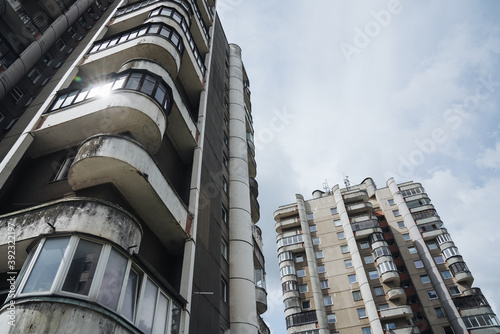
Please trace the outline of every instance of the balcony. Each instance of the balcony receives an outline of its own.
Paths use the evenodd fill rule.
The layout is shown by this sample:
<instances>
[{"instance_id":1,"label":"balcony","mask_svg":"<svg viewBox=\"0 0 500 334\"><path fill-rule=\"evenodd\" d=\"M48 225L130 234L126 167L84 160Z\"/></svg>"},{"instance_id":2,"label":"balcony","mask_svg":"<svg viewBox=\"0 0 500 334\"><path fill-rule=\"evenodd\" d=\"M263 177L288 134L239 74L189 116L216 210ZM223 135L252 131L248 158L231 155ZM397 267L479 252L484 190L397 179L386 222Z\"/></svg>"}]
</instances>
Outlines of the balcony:
<instances>
[{"instance_id":1,"label":"balcony","mask_svg":"<svg viewBox=\"0 0 500 334\"><path fill-rule=\"evenodd\" d=\"M438 236L444 233L446 233L446 229L441 228L439 229L425 232L421 233L422 237L425 241L436 238Z\"/></svg>"},{"instance_id":2,"label":"balcony","mask_svg":"<svg viewBox=\"0 0 500 334\"><path fill-rule=\"evenodd\" d=\"M253 155L249 152L247 155L248 159L248 162L249 176L255 178L257 173L257 168L256 161Z\"/></svg>"},{"instance_id":3,"label":"balcony","mask_svg":"<svg viewBox=\"0 0 500 334\"><path fill-rule=\"evenodd\" d=\"M28 253L27 249L33 241L41 235L47 235L56 232L80 232L109 240L119 245L125 249L135 245L140 245L142 237L142 229L136 218L122 208L105 201L86 198L67 198L0 216L0 225L5 226L16 226L16 264L20 267L24 262ZM7 233L3 233L0 238L0 251L6 255L9 242ZM0 261L0 272L8 272L7 261ZM133 250L138 252L138 247Z\"/></svg>"},{"instance_id":4,"label":"balcony","mask_svg":"<svg viewBox=\"0 0 500 334\"><path fill-rule=\"evenodd\" d=\"M403 289L399 287L398 287L390 289L387 293L387 296L388 300L401 304L405 304L406 302L407 297L405 292L404 289Z\"/></svg>"},{"instance_id":5,"label":"balcony","mask_svg":"<svg viewBox=\"0 0 500 334\"><path fill-rule=\"evenodd\" d=\"M389 271L382 273L380 276L381 282L385 284L391 283L392 285L397 286L400 284L400 277L397 271Z\"/></svg>"},{"instance_id":6,"label":"balcony","mask_svg":"<svg viewBox=\"0 0 500 334\"><path fill-rule=\"evenodd\" d=\"M288 217L295 216L299 215L298 214L298 210L297 205L295 203L287 205L281 206L280 205L279 209L274 212L274 220L279 221Z\"/></svg>"},{"instance_id":7,"label":"balcony","mask_svg":"<svg viewBox=\"0 0 500 334\"><path fill-rule=\"evenodd\" d=\"M270 334L270 330L263 320L260 316L258 316L259 334Z\"/></svg>"},{"instance_id":8,"label":"balcony","mask_svg":"<svg viewBox=\"0 0 500 334\"><path fill-rule=\"evenodd\" d=\"M474 279L474 278L470 271L465 271L463 272L459 272L455 274L455 279L457 283L464 283L470 286L473 283Z\"/></svg>"},{"instance_id":9,"label":"balcony","mask_svg":"<svg viewBox=\"0 0 500 334\"><path fill-rule=\"evenodd\" d=\"M255 178L250 177L249 180L249 184L251 193L256 197L258 197L259 194L258 189L258 183Z\"/></svg>"},{"instance_id":10,"label":"balcony","mask_svg":"<svg viewBox=\"0 0 500 334\"><path fill-rule=\"evenodd\" d=\"M316 311L304 311L306 312L297 313L286 317L286 321L287 329L291 327L304 325L317 322L317 318Z\"/></svg>"},{"instance_id":11,"label":"balcony","mask_svg":"<svg viewBox=\"0 0 500 334\"><path fill-rule=\"evenodd\" d=\"M248 148L252 155L253 156L255 156L255 148L254 139L252 134L247 132L247 142Z\"/></svg>"},{"instance_id":12,"label":"balcony","mask_svg":"<svg viewBox=\"0 0 500 334\"><path fill-rule=\"evenodd\" d=\"M390 329L385 330L385 333L390 334L420 334L421 332L418 326L405 326L405 327L401 327Z\"/></svg>"},{"instance_id":13,"label":"balcony","mask_svg":"<svg viewBox=\"0 0 500 334\"><path fill-rule=\"evenodd\" d=\"M379 228L378 220L376 219L366 219L368 220L364 220L353 223L350 224L353 231L356 239L361 239L369 236L374 233L383 231Z\"/></svg>"},{"instance_id":14,"label":"balcony","mask_svg":"<svg viewBox=\"0 0 500 334\"><path fill-rule=\"evenodd\" d=\"M257 312L259 315L265 313L267 309L267 293L265 289L260 287L256 286L255 291L257 308Z\"/></svg>"},{"instance_id":15,"label":"balcony","mask_svg":"<svg viewBox=\"0 0 500 334\"><path fill-rule=\"evenodd\" d=\"M173 252L182 251L185 238L189 238L192 216L178 195L162 173L153 159L142 146L128 137L115 135L101 135L92 137L82 143L68 174L68 182L74 190L82 189L106 183L113 183L133 208L157 236L167 249Z\"/></svg>"},{"instance_id":16,"label":"balcony","mask_svg":"<svg viewBox=\"0 0 500 334\"><path fill-rule=\"evenodd\" d=\"M371 203L369 202L363 202L359 203L347 205L346 206L346 210L348 213L349 214L357 214L365 212L370 213L373 211L373 207Z\"/></svg>"},{"instance_id":17,"label":"balcony","mask_svg":"<svg viewBox=\"0 0 500 334\"><path fill-rule=\"evenodd\" d=\"M409 319L413 317L413 313L411 307L406 305L402 306L385 309L383 309L379 310L379 316L382 320L386 320L398 318L403 318Z\"/></svg>"},{"instance_id":18,"label":"balcony","mask_svg":"<svg viewBox=\"0 0 500 334\"><path fill-rule=\"evenodd\" d=\"M292 218L287 218L280 220L275 223L275 229L278 234L282 233L283 228L300 227L300 220L298 217L294 217Z\"/></svg>"},{"instance_id":19,"label":"balcony","mask_svg":"<svg viewBox=\"0 0 500 334\"><path fill-rule=\"evenodd\" d=\"M369 198L367 192L368 191L355 189L356 190L353 190L347 191L343 193L343 199L345 204L360 201L367 202Z\"/></svg>"},{"instance_id":20,"label":"balcony","mask_svg":"<svg viewBox=\"0 0 500 334\"><path fill-rule=\"evenodd\" d=\"M253 222L256 223L259 221L260 217L260 205L256 197L252 191L250 194L251 213L251 217Z\"/></svg>"}]
</instances>

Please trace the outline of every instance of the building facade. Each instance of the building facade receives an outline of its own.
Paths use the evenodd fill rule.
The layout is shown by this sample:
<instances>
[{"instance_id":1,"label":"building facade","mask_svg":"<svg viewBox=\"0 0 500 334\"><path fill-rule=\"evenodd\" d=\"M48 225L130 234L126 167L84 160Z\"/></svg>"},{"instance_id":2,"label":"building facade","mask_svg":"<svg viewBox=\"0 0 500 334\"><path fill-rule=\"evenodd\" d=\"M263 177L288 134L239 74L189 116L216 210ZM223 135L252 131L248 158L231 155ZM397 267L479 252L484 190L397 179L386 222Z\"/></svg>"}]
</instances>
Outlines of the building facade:
<instances>
[{"instance_id":1,"label":"building facade","mask_svg":"<svg viewBox=\"0 0 500 334\"><path fill-rule=\"evenodd\" d=\"M411 182L396 184L393 179L389 179L385 188L377 189L372 179L368 178L358 185L341 188L337 185L327 192L316 190L311 200L304 200L303 195L296 195L296 202L279 207L274 214L285 314L288 333L321 334L339 333L343 334L420 333L500 333L500 323L479 288L473 287L473 277L421 184Z\"/></svg>"},{"instance_id":2,"label":"building facade","mask_svg":"<svg viewBox=\"0 0 500 334\"><path fill-rule=\"evenodd\" d=\"M25 0L9 0L0 2L0 284L0 333L269 333L260 315L267 309L261 230L255 224L260 220L249 84L239 46L228 43L216 11L214 0Z\"/></svg>"}]
</instances>

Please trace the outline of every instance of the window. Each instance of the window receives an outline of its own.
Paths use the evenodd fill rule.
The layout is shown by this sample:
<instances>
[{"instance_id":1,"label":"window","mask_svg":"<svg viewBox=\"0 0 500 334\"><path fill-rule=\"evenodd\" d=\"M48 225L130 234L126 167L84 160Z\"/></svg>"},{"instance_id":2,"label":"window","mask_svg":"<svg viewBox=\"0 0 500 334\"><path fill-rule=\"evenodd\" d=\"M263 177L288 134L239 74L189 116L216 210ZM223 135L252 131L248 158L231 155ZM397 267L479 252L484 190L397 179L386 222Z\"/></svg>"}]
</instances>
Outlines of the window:
<instances>
[{"instance_id":1,"label":"window","mask_svg":"<svg viewBox=\"0 0 500 334\"><path fill-rule=\"evenodd\" d=\"M297 281L293 280L289 281L285 281L282 285L282 292L283 294L290 291L297 291Z\"/></svg>"},{"instance_id":2,"label":"window","mask_svg":"<svg viewBox=\"0 0 500 334\"><path fill-rule=\"evenodd\" d=\"M410 241L411 239L410 235L407 233L403 234L402 235L404 240L406 241Z\"/></svg>"},{"instance_id":3,"label":"window","mask_svg":"<svg viewBox=\"0 0 500 334\"><path fill-rule=\"evenodd\" d=\"M324 265L321 265L317 267L318 271L318 273L326 273L326 270Z\"/></svg>"},{"instance_id":4,"label":"window","mask_svg":"<svg viewBox=\"0 0 500 334\"><path fill-rule=\"evenodd\" d=\"M320 244L320 238L318 237L316 237L312 239L313 245L317 245Z\"/></svg>"},{"instance_id":5,"label":"window","mask_svg":"<svg viewBox=\"0 0 500 334\"><path fill-rule=\"evenodd\" d=\"M331 208L330 210L332 215L339 213L338 212L337 208Z\"/></svg>"},{"instance_id":6,"label":"window","mask_svg":"<svg viewBox=\"0 0 500 334\"><path fill-rule=\"evenodd\" d=\"M457 247L448 247L442 251L442 253L445 259L447 260L451 257L455 256L459 256L460 254Z\"/></svg>"},{"instance_id":7,"label":"window","mask_svg":"<svg viewBox=\"0 0 500 334\"><path fill-rule=\"evenodd\" d=\"M308 292L308 285L306 284L302 284L300 285L299 286L299 292L302 293Z\"/></svg>"},{"instance_id":8,"label":"window","mask_svg":"<svg viewBox=\"0 0 500 334\"><path fill-rule=\"evenodd\" d=\"M385 293L382 287L380 286L376 287L374 287L374 290L375 296L381 296L385 295Z\"/></svg>"},{"instance_id":9,"label":"window","mask_svg":"<svg viewBox=\"0 0 500 334\"><path fill-rule=\"evenodd\" d=\"M397 222L399 228L405 228L405 223L402 221L398 221L400 222Z\"/></svg>"},{"instance_id":10,"label":"window","mask_svg":"<svg viewBox=\"0 0 500 334\"><path fill-rule=\"evenodd\" d=\"M228 193L228 184L226 179L224 177L223 180L223 189L226 194Z\"/></svg>"},{"instance_id":11,"label":"window","mask_svg":"<svg viewBox=\"0 0 500 334\"><path fill-rule=\"evenodd\" d=\"M345 235L344 232L338 232L337 234L338 240L340 240L345 239Z\"/></svg>"},{"instance_id":12,"label":"window","mask_svg":"<svg viewBox=\"0 0 500 334\"><path fill-rule=\"evenodd\" d=\"M221 278L221 299L225 302L227 302L228 301L227 296L228 298L227 284L223 278Z\"/></svg>"},{"instance_id":13,"label":"window","mask_svg":"<svg viewBox=\"0 0 500 334\"><path fill-rule=\"evenodd\" d=\"M359 244L361 249L366 249L370 248L370 245L368 241L362 241L364 242L360 242L360 244Z\"/></svg>"},{"instance_id":14,"label":"window","mask_svg":"<svg viewBox=\"0 0 500 334\"><path fill-rule=\"evenodd\" d=\"M362 334L372 334L370 327L365 327L363 328L362 329Z\"/></svg>"},{"instance_id":15,"label":"window","mask_svg":"<svg viewBox=\"0 0 500 334\"><path fill-rule=\"evenodd\" d=\"M35 84L41 76L41 73L37 70L39 69L33 68L27 75L27 76L32 83L33 84Z\"/></svg>"},{"instance_id":16,"label":"window","mask_svg":"<svg viewBox=\"0 0 500 334\"><path fill-rule=\"evenodd\" d=\"M443 270L445 271L441 271L441 276L442 274L443 279L451 279L452 277L452 276L449 270Z\"/></svg>"},{"instance_id":17,"label":"window","mask_svg":"<svg viewBox=\"0 0 500 334\"><path fill-rule=\"evenodd\" d=\"M353 275L349 275L348 278L350 283L353 284L351 283L355 283L357 282L357 278L355 274Z\"/></svg>"},{"instance_id":18,"label":"window","mask_svg":"<svg viewBox=\"0 0 500 334\"><path fill-rule=\"evenodd\" d=\"M314 213L307 213L307 220L313 220L314 218Z\"/></svg>"},{"instance_id":19,"label":"window","mask_svg":"<svg viewBox=\"0 0 500 334\"><path fill-rule=\"evenodd\" d=\"M287 275L291 275L295 274L295 267L293 266L284 266L284 267L280 269L281 278ZM297 271L297 275L298 277L298 273Z\"/></svg>"},{"instance_id":20,"label":"window","mask_svg":"<svg viewBox=\"0 0 500 334\"><path fill-rule=\"evenodd\" d=\"M410 254L416 254L417 252L417 251L416 247L408 247L408 250Z\"/></svg>"},{"instance_id":21,"label":"window","mask_svg":"<svg viewBox=\"0 0 500 334\"><path fill-rule=\"evenodd\" d=\"M297 277L305 277L306 275L306 273L304 269L299 269L301 270L297 270Z\"/></svg>"},{"instance_id":22,"label":"window","mask_svg":"<svg viewBox=\"0 0 500 334\"><path fill-rule=\"evenodd\" d=\"M357 309L358 316L361 320L361 318L366 318L367 316L365 308L359 308L361 309Z\"/></svg>"},{"instance_id":23,"label":"window","mask_svg":"<svg viewBox=\"0 0 500 334\"><path fill-rule=\"evenodd\" d=\"M317 230L317 229L316 225L310 225L309 228L310 232L316 232Z\"/></svg>"},{"instance_id":24,"label":"window","mask_svg":"<svg viewBox=\"0 0 500 334\"><path fill-rule=\"evenodd\" d=\"M401 216L400 212L398 211L400 210L393 210L392 212L395 218L396 217Z\"/></svg>"},{"instance_id":25,"label":"window","mask_svg":"<svg viewBox=\"0 0 500 334\"><path fill-rule=\"evenodd\" d=\"M393 271L397 272L398 270L394 262L390 261L386 261L381 263L377 266L377 268L380 274L381 275L389 271Z\"/></svg>"},{"instance_id":26,"label":"window","mask_svg":"<svg viewBox=\"0 0 500 334\"><path fill-rule=\"evenodd\" d=\"M225 132L223 135L223 141L226 146L229 147L229 139L227 134Z\"/></svg>"},{"instance_id":27,"label":"window","mask_svg":"<svg viewBox=\"0 0 500 334\"><path fill-rule=\"evenodd\" d=\"M422 283L427 284L425 283L430 283L430 279L428 275L424 275L420 276Z\"/></svg>"},{"instance_id":28,"label":"window","mask_svg":"<svg viewBox=\"0 0 500 334\"><path fill-rule=\"evenodd\" d=\"M228 224L228 214L227 210L223 205L221 211L222 217L222 221L227 224Z\"/></svg>"},{"instance_id":29,"label":"window","mask_svg":"<svg viewBox=\"0 0 500 334\"><path fill-rule=\"evenodd\" d=\"M360 291L354 291L352 292L353 298L354 301L358 301L362 299Z\"/></svg>"},{"instance_id":30,"label":"window","mask_svg":"<svg viewBox=\"0 0 500 334\"><path fill-rule=\"evenodd\" d=\"M15 105L16 104L21 100L21 99L24 95L24 94L23 90L16 85L16 86L13 87L9 94Z\"/></svg>"},{"instance_id":31,"label":"window","mask_svg":"<svg viewBox=\"0 0 500 334\"><path fill-rule=\"evenodd\" d=\"M462 317L463 320L467 329L489 326L496 326L500 325L500 323L496 316L493 314L481 314L477 315L470 316L464 317Z\"/></svg>"},{"instance_id":32,"label":"window","mask_svg":"<svg viewBox=\"0 0 500 334\"><path fill-rule=\"evenodd\" d=\"M303 310L307 310L311 308L311 304L309 300L305 301L302 301L302 308Z\"/></svg>"},{"instance_id":33,"label":"window","mask_svg":"<svg viewBox=\"0 0 500 334\"><path fill-rule=\"evenodd\" d=\"M285 309L292 308L290 307L295 307L297 308L301 306L301 305L298 298L296 297L291 297L293 298L288 298L283 301L284 303Z\"/></svg>"},{"instance_id":34,"label":"window","mask_svg":"<svg viewBox=\"0 0 500 334\"><path fill-rule=\"evenodd\" d=\"M379 275L377 270L373 270L375 271L370 271L368 272L370 279L375 279L379 278Z\"/></svg>"},{"instance_id":35,"label":"window","mask_svg":"<svg viewBox=\"0 0 500 334\"><path fill-rule=\"evenodd\" d=\"M445 316L443 309L440 307L436 307L438 308L434 308L435 311L438 318L441 318Z\"/></svg>"},{"instance_id":36,"label":"window","mask_svg":"<svg viewBox=\"0 0 500 334\"><path fill-rule=\"evenodd\" d=\"M438 248L437 244L433 242L429 242L428 244L427 242L427 245L429 249L430 250L434 250Z\"/></svg>"},{"instance_id":37,"label":"window","mask_svg":"<svg viewBox=\"0 0 500 334\"><path fill-rule=\"evenodd\" d=\"M324 280L320 281L321 290L322 289L327 289L329 288L329 284L328 280Z\"/></svg>"},{"instance_id":38,"label":"window","mask_svg":"<svg viewBox=\"0 0 500 334\"><path fill-rule=\"evenodd\" d=\"M291 260L293 259L293 253L288 251L284 252L283 252L278 255L279 260L280 264L282 261Z\"/></svg>"},{"instance_id":39,"label":"window","mask_svg":"<svg viewBox=\"0 0 500 334\"><path fill-rule=\"evenodd\" d=\"M427 291L427 292L429 299L434 300L432 299L437 299L438 297L438 296L434 290L430 290L432 291Z\"/></svg>"},{"instance_id":40,"label":"window","mask_svg":"<svg viewBox=\"0 0 500 334\"><path fill-rule=\"evenodd\" d=\"M323 251L317 251L316 253L316 257L317 259L324 258L324 256Z\"/></svg>"},{"instance_id":41,"label":"window","mask_svg":"<svg viewBox=\"0 0 500 334\"><path fill-rule=\"evenodd\" d=\"M444 334L454 334L454 332L452 328L450 327L452 326L444 326L443 328Z\"/></svg>"},{"instance_id":42,"label":"window","mask_svg":"<svg viewBox=\"0 0 500 334\"><path fill-rule=\"evenodd\" d=\"M342 254L350 253L349 252L349 250L347 245L343 245L341 246L340 246Z\"/></svg>"},{"instance_id":43,"label":"window","mask_svg":"<svg viewBox=\"0 0 500 334\"><path fill-rule=\"evenodd\" d=\"M228 247L227 243L223 240L221 240L221 254L223 258L227 260L228 258Z\"/></svg>"},{"instance_id":44,"label":"window","mask_svg":"<svg viewBox=\"0 0 500 334\"><path fill-rule=\"evenodd\" d=\"M61 163L59 168L57 172L51 180L52 182L67 179L68 174L70 167L72 164L75 158L75 156L71 156L64 159L65 160Z\"/></svg>"},{"instance_id":45,"label":"window","mask_svg":"<svg viewBox=\"0 0 500 334\"><path fill-rule=\"evenodd\" d=\"M420 260L416 260L415 259L414 264L417 269L419 268L423 268L424 266L422 261Z\"/></svg>"},{"instance_id":46,"label":"window","mask_svg":"<svg viewBox=\"0 0 500 334\"><path fill-rule=\"evenodd\" d=\"M389 308L389 304L387 303L381 303L383 304L379 304L378 307L379 310L387 309Z\"/></svg>"},{"instance_id":47,"label":"window","mask_svg":"<svg viewBox=\"0 0 500 334\"><path fill-rule=\"evenodd\" d=\"M66 44L64 40L60 38L60 39L57 40L55 44L57 48L61 51L63 51L66 46Z\"/></svg>"},{"instance_id":48,"label":"window","mask_svg":"<svg viewBox=\"0 0 500 334\"><path fill-rule=\"evenodd\" d=\"M328 323L336 323L336 315L334 314L328 314L327 317Z\"/></svg>"},{"instance_id":49,"label":"window","mask_svg":"<svg viewBox=\"0 0 500 334\"><path fill-rule=\"evenodd\" d=\"M329 306L333 305L333 301L331 296L325 296L323 297L324 303L325 306Z\"/></svg>"},{"instance_id":50,"label":"window","mask_svg":"<svg viewBox=\"0 0 500 334\"><path fill-rule=\"evenodd\" d=\"M449 287L449 290L452 296L462 295L461 294L461 293L458 287L454 286L450 286L452 287Z\"/></svg>"},{"instance_id":51,"label":"window","mask_svg":"<svg viewBox=\"0 0 500 334\"><path fill-rule=\"evenodd\" d=\"M337 227L342 226L341 220L339 219L335 220L334 221L334 226Z\"/></svg>"},{"instance_id":52,"label":"window","mask_svg":"<svg viewBox=\"0 0 500 334\"><path fill-rule=\"evenodd\" d=\"M223 155L223 163L226 168L228 168L228 159L226 154L224 152Z\"/></svg>"},{"instance_id":53,"label":"window","mask_svg":"<svg viewBox=\"0 0 500 334\"><path fill-rule=\"evenodd\" d=\"M375 263L374 262L374 260L372 255L366 255L368 256L364 256L364 260L365 264Z\"/></svg>"},{"instance_id":54,"label":"window","mask_svg":"<svg viewBox=\"0 0 500 334\"><path fill-rule=\"evenodd\" d=\"M435 259L436 264L441 264L445 263L445 262L442 256L440 255L435 257L434 256L434 261Z\"/></svg>"},{"instance_id":55,"label":"window","mask_svg":"<svg viewBox=\"0 0 500 334\"><path fill-rule=\"evenodd\" d=\"M396 328L396 324L394 323L386 323L384 327L385 327L386 331L389 331L389 333L391 329L395 329Z\"/></svg>"},{"instance_id":56,"label":"window","mask_svg":"<svg viewBox=\"0 0 500 334\"><path fill-rule=\"evenodd\" d=\"M395 205L395 203L393 199L389 199L387 200L388 204L388 205L393 206L391 205Z\"/></svg>"},{"instance_id":57,"label":"window","mask_svg":"<svg viewBox=\"0 0 500 334\"><path fill-rule=\"evenodd\" d=\"M303 254L299 254L295 256L295 262L299 263L304 261L304 259Z\"/></svg>"},{"instance_id":58,"label":"window","mask_svg":"<svg viewBox=\"0 0 500 334\"><path fill-rule=\"evenodd\" d=\"M344 262L345 268L349 268L353 267L352 260L348 259L349 260L344 260Z\"/></svg>"}]
</instances>

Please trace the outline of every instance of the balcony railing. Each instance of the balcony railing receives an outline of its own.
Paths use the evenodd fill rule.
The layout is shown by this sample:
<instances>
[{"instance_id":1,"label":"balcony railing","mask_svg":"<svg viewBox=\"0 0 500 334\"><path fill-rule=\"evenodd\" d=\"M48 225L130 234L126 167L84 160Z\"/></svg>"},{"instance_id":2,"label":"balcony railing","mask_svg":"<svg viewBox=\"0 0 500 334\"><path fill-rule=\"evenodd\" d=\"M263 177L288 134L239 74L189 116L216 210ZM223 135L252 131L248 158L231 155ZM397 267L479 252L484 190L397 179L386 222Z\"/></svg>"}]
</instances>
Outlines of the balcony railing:
<instances>
[{"instance_id":1,"label":"balcony railing","mask_svg":"<svg viewBox=\"0 0 500 334\"><path fill-rule=\"evenodd\" d=\"M351 223L352 230L355 231L359 231L367 229L375 228L379 226L378 220L376 219L370 219L362 221L359 222Z\"/></svg>"},{"instance_id":2,"label":"balcony railing","mask_svg":"<svg viewBox=\"0 0 500 334\"><path fill-rule=\"evenodd\" d=\"M166 1L164 0L147 0L139 2L138 2L128 5L122 7L116 11L115 16L115 17L129 13L133 11L161 1ZM194 13L191 7L187 1L183 0L168 0L179 4L186 9L189 14L190 14Z\"/></svg>"},{"instance_id":3,"label":"balcony railing","mask_svg":"<svg viewBox=\"0 0 500 334\"><path fill-rule=\"evenodd\" d=\"M210 41L210 37L209 34L208 29L205 24L202 17L201 13L197 4L196 1L191 0L191 1L195 14L197 17L207 41Z\"/></svg>"},{"instance_id":4,"label":"balcony railing","mask_svg":"<svg viewBox=\"0 0 500 334\"><path fill-rule=\"evenodd\" d=\"M453 298L453 301L455 305L459 310L475 308L482 307L489 307L489 304L486 299L482 294L478 294L474 295L457 297Z\"/></svg>"},{"instance_id":5,"label":"balcony railing","mask_svg":"<svg viewBox=\"0 0 500 334\"><path fill-rule=\"evenodd\" d=\"M286 321L287 329L294 326L298 326L307 324L317 322L317 318L316 311L305 311L307 312L303 312L291 315L286 317Z\"/></svg>"}]
</instances>

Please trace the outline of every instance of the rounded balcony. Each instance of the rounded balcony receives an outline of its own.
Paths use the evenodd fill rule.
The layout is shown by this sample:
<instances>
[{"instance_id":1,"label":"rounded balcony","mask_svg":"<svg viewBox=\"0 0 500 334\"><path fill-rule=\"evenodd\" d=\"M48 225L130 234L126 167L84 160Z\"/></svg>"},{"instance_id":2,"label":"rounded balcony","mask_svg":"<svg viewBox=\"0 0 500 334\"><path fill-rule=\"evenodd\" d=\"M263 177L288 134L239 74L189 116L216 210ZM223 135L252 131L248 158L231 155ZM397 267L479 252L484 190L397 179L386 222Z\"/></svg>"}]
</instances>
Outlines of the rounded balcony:
<instances>
[{"instance_id":1,"label":"rounded balcony","mask_svg":"<svg viewBox=\"0 0 500 334\"><path fill-rule=\"evenodd\" d=\"M249 176L255 178L257 174L257 166L255 158L250 154L252 153L248 152L248 164Z\"/></svg>"},{"instance_id":2,"label":"rounded balcony","mask_svg":"<svg viewBox=\"0 0 500 334\"><path fill-rule=\"evenodd\" d=\"M281 219L275 223L275 229L277 233L282 233L282 230L285 228L298 227L300 226L300 221L299 217L292 217L290 218Z\"/></svg>"},{"instance_id":3,"label":"rounded balcony","mask_svg":"<svg viewBox=\"0 0 500 334\"><path fill-rule=\"evenodd\" d=\"M398 287L390 289L387 293L387 299L395 303L401 304L405 304L406 302L407 297L405 292L404 289L403 289L399 287Z\"/></svg>"},{"instance_id":4,"label":"rounded balcony","mask_svg":"<svg viewBox=\"0 0 500 334\"><path fill-rule=\"evenodd\" d=\"M367 191L363 190L355 189L354 190L350 190L343 193L343 199L345 204L346 204L359 201L366 202L368 201L369 197Z\"/></svg>"},{"instance_id":5,"label":"rounded balcony","mask_svg":"<svg viewBox=\"0 0 500 334\"><path fill-rule=\"evenodd\" d=\"M298 216L298 212L297 203L281 206L274 213L274 219L277 221L293 216Z\"/></svg>"},{"instance_id":6,"label":"rounded balcony","mask_svg":"<svg viewBox=\"0 0 500 334\"><path fill-rule=\"evenodd\" d=\"M106 183L112 183L138 214L158 237L166 248L174 252L182 251L185 239L189 237L192 217L182 201L149 154L140 144L128 137L119 135L97 135L84 141L79 148L68 174L68 182L74 190L82 189Z\"/></svg>"},{"instance_id":7,"label":"rounded balcony","mask_svg":"<svg viewBox=\"0 0 500 334\"><path fill-rule=\"evenodd\" d=\"M267 309L267 293L265 289L261 287L256 286L255 289L256 301L257 307L257 311L259 315L265 313Z\"/></svg>"},{"instance_id":8,"label":"rounded balcony","mask_svg":"<svg viewBox=\"0 0 500 334\"><path fill-rule=\"evenodd\" d=\"M150 72L142 70L128 70L81 88L69 89L60 91L55 101L42 117L40 122L34 131L35 141L30 150L30 154L36 157L77 145L90 136L101 133L129 133L151 153L157 152L161 144L163 136L167 130L168 118L172 109L173 100L172 91L162 78Z\"/></svg>"},{"instance_id":9,"label":"rounded balcony","mask_svg":"<svg viewBox=\"0 0 500 334\"><path fill-rule=\"evenodd\" d=\"M384 309L379 310L379 316L381 320L387 320L391 319L400 318L411 319L413 316L413 312L410 306L404 305L405 306L401 306Z\"/></svg>"},{"instance_id":10,"label":"rounded balcony","mask_svg":"<svg viewBox=\"0 0 500 334\"><path fill-rule=\"evenodd\" d=\"M455 279L457 283L467 284L469 286L473 284L474 278L470 271L465 271L467 272L459 272L455 274Z\"/></svg>"},{"instance_id":11,"label":"rounded balcony","mask_svg":"<svg viewBox=\"0 0 500 334\"><path fill-rule=\"evenodd\" d=\"M370 213L373 211L373 207L371 203L369 202L363 202L359 203L355 203L347 205L346 206L346 211L350 214L357 214L367 212L365 213Z\"/></svg>"}]
</instances>

